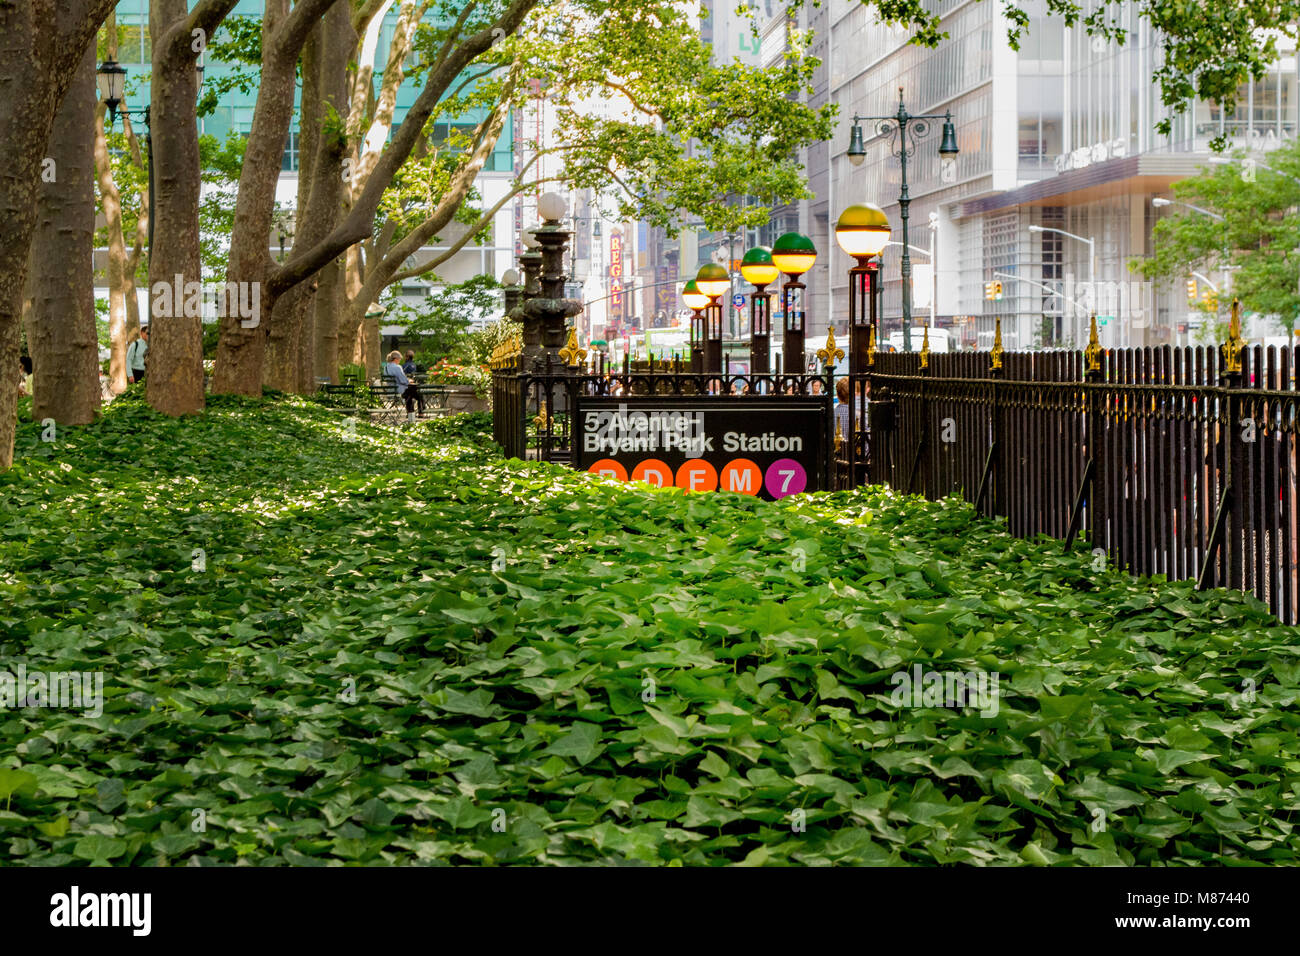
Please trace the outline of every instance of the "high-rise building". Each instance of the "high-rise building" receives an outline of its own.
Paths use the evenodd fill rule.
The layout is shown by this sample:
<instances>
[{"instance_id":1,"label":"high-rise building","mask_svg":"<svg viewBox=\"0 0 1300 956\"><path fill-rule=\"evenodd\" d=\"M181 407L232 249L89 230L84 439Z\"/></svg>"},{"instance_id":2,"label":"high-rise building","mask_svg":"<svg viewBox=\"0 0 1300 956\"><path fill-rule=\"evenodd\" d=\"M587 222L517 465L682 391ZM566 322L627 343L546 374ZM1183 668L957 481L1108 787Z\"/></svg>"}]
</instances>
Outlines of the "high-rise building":
<instances>
[{"instance_id":1,"label":"high-rise building","mask_svg":"<svg viewBox=\"0 0 1300 956\"><path fill-rule=\"evenodd\" d=\"M1132 4L1123 15L1129 39L1122 46L1066 26L1038 0L1022 4L1030 19L1017 51L1008 43L1008 22L995 5L974 0L926 0L947 36L933 49L908 44L909 32L881 23L868 5L830 3L798 15L817 32L812 52L823 60L813 104L829 99L840 107L834 139L804 151L814 199L774 211L772 233L795 227L812 237L822 257L810 278L809 341L832 320L842 329L847 320L847 273L852 261L836 247L830 229L839 211L853 202L872 201L885 210L901 243L899 141L864 120L866 159L856 167L847 156L853 116L878 117L896 114L901 93L911 115L951 113L961 153L945 176L938 153L942 122L932 123L927 137L909 143L910 235L913 265L926 266L933 240L935 273L917 277L935 289L934 320L965 346L991 346L995 316L1002 316L1003 342L1008 349L1082 343L1089 312L1097 313L1103 345L1118 346L1185 342L1198 318L1189 314L1182 282L1156 287L1128 270L1129 260L1152 253L1152 227L1161 213L1150 201L1207 163L1211 138L1226 134L1235 145L1269 150L1297 133L1297 65L1293 40L1280 39L1281 57L1262 80L1241 87L1234 112L1198 100L1181 112L1163 107L1153 76L1161 60L1161 39ZM900 245L890 245L883 256L883 313L886 329L899 327L901 314ZM778 55L787 19L784 4L775 3L762 31L764 61ZM1002 299L985 298L985 282L1002 281ZM930 321L929 305L914 307L913 323ZM913 285L917 302L928 303L930 290ZM1156 133L1158 121L1172 118L1169 135Z\"/></svg>"}]
</instances>

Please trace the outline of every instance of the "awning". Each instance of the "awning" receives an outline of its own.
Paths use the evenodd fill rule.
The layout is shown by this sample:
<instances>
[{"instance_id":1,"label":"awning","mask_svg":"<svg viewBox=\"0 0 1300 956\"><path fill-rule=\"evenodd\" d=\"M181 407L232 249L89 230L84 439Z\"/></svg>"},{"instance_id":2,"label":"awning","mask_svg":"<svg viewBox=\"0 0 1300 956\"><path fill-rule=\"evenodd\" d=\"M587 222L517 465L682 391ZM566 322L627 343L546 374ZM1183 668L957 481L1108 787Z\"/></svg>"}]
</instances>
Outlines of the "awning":
<instances>
[{"instance_id":1,"label":"awning","mask_svg":"<svg viewBox=\"0 0 1300 956\"><path fill-rule=\"evenodd\" d=\"M1149 194L1166 192L1173 182L1200 174L1209 157L1204 154L1147 153L1141 155L1118 158L1076 169L1022 186L1016 189L989 195L961 203L954 218L963 218L1019 206L1043 206L1078 205L1122 194Z\"/></svg>"}]
</instances>

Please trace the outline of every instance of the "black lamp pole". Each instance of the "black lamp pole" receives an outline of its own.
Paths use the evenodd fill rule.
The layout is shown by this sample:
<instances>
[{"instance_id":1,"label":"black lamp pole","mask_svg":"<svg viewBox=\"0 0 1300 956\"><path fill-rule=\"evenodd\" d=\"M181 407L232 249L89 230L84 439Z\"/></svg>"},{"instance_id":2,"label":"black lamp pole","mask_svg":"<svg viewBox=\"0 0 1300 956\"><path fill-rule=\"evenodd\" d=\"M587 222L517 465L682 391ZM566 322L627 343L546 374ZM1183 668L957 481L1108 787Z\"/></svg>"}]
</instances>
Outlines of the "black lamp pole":
<instances>
[{"instance_id":1,"label":"black lamp pole","mask_svg":"<svg viewBox=\"0 0 1300 956\"><path fill-rule=\"evenodd\" d=\"M911 115L903 103L903 90L900 86L898 110L894 115L883 117L854 116L848 157L854 165L860 165L866 156L860 122L876 122L876 136L891 136L891 152L899 158L901 170L901 188L899 200L902 228L902 257L901 262L903 351L911 351L910 332L912 313L911 263L908 227L910 200L907 172L907 160L915 154L917 142L928 134L931 121L943 120L942 137L938 151L942 160L950 160L959 153L950 111L942 115Z\"/></svg>"}]
</instances>

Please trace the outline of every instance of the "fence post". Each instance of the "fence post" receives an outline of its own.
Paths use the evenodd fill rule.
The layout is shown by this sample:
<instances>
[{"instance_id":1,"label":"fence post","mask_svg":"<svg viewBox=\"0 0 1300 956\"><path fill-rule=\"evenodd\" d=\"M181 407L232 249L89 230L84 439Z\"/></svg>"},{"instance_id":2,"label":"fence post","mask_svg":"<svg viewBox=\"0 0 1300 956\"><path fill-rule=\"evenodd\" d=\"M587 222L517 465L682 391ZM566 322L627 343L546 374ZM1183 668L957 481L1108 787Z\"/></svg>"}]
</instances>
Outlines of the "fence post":
<instances>
[{"instance_id":1,"label":"fence post","mask_svg":"<svg viewBox=\"0 0 1300 956\"><path fill-rule=\"evenodd\" d=\"M839 447L838 420L834 410L835 388L834 366L845 357L844 351L836 344L833 325L828 328L827 340L824 347L816 351L816 355L822 366L826 382L825 405L827 412L827 420L823 429L824 467L823 482L825 487L834 490L834 481L838 472L837 460Z\"/></svg>"},{"instance_id":2,"label":"fence post","mask_svg":"<svg viewBox=\"0 0 1300 956\"><path fill-rule=\"evenodd\" d=\"M1086 453L1085 467L1071 513L1069 526L1064 545L1066 551L1070 550L1081 525L1082 510L1086 503L1089 509L1090 529L1095 546L1100 526L1095 477L1099 447L1100 417L1098 413L1098 403L1095 389L1085 389L1083 394L1084 434ZM1097 385L1101 380L1100 356L1102 351L1099 344L1095 312L1091 315L1089 342L1084 352L1085 365L1084 382L1089 385Z\"/></svg>"},{"instance_id":3,"label":"fence post","mask_svg":"<svg viewBox=\"0 0 1300 956\"><path fill-rule=\"evenodd\" d=\"M1242 442L1234 440L1240 415L1241 398L1236 392L1241 386L1241 355L1243 344L1240 333L1240 300L1233 299L1228 337L1221 347L1220 384L1224 413L1218 424L1217 443L1223 447L1223 474L1220 498L1197 583L1198 590L1211 587L1216 576L1212 573L1216 557L1221 557L1221 574L1217 576L1220 585L1237 588L1242 569L1233 564L1233 547L1224 544L1231 533L1240 534L1242 526L1241 496L1235 493L1234 481L1242 463L1238 459L1243 453Z\"/></svg>"},{"instance_id":4,"label":"fence post","mask_svg":"<svg viewBox=\"0 0 1300 956\"><path fill-rule=\"evenodd\" d=\"M922 463L927 457L931 429L929 392L925 380L928 375L930 351L928 333L928 326L926 326L919 358L918 383L918 422L919 434L917 444L907 482L907 493L915 493L917 477L921 470ZM927 497L930 489L930 482L923 479L921 493Z\"/></svg>"},{"instance_id":5,"label":"fence post","mask_svg":"<svg viewBox=\"0 0 1300 956\"><path fill-rule=\"evenodd\" d=\"M999 396L998 381L1003 375L1002 357L1003 353L1000 316L996 316L993 347L990 351L991 430L989 450L974 506L978 512L992 482L993 488L990 516L1000 515L1003 493L1000 480L1001 473L1000 462L1001 410Z\"/></svg>"}]
</instances>

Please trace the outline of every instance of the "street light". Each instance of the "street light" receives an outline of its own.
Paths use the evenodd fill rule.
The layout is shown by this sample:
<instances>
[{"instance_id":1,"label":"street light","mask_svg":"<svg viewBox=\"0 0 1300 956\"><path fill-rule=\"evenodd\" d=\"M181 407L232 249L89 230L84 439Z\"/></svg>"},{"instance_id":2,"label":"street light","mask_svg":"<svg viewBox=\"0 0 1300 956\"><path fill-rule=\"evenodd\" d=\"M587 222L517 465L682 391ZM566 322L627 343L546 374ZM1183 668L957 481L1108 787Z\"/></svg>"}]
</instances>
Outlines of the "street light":
<instances>
[{"instance_id":1,"label":"street light","mask_svg":"<svg viewBox=\"0 0 1300 956\"><path fill-rule=\"evenodd\" d=\"M750 300L751 372L755 374L766 374L770 372L770 315L771 293L766 291L767 286L779 278L780 272L773 261L772 251L769 247L759 246L748 251L741 261L741 275L755 288Z\"/></svg>"},{"instance_id":2,"label":"street light","mask_svg":"<svg viewBox=\"0 0 1300 956\"><path fill-rule=\"evenodd\" d=\"M903 89L899 87L899 107L894 115L881 117L854 116L848 157L853 165L860 165L865 158L865 149L860 122L865 121L876 123L876 136L890 136L892 154L899 158L901 169L901 188L899 201L902 224L903 253L901 264L903 316L902 321L904 351L910 351L911 302L911 266L908 228L910 197L907 176L907 160L914 155L918 141L927 135L932 121L943 120L941 144L937 150L942 161L952 160L959 152L951 114L914 116L907 111L903 99Z\"/></svg>"},{"instance_id":3,"label":"street light","mask_svg":"<svg viewBox=\"0 0 1300 956\"><path fill-rule=\"evenodd\" d=\"M1097 291L1095 285L1095 239L1074 234L1058 228L1038 225L1030 225L1027 230L1032 233L1055 233L1066 236L1088 245L1089 249L1089 283L1094 303L1098 298ZM1080 311L1080 321L1084 323L1088 322L1088 316ZM1071 337L1076 341L1080 338L1076 335ZM1076 333L1080 330L1076 329Z\"/></svg>"},{"instance_id":4,"label":"street light","mask_svg":"<svg viewBox=\"0 0 1300 956\"><path fill-rule=\"evenodd\" d=\"M540 197L538 204L538 214L547 224L557 224L566 217L567 209L567 204L560 194L553 192L549 192Z\"/></svg>"},{"instance_id":5,"label":"street light","mask_svg":"<svg viewBox=\"0 0 1300 956\"><path fill-rule=\"evenodd\" d=\"M110 120L110 128L115 121L118 108L122 101L127 69L111 58L101 64L97 72L97 80L101 99L105 104Z\"/></svg>"},{"instance_id":6,"label":"street light","mask_svg":"<svg viewBox=\"0 0 1300 956\"><path fill-rule=\"evenodd\" d=\"M1182 201L1173 200L1163 197L1153 197L1152 202L1153 206L1159 208L1166 207L1172 205L1179 205L1205 215L1220 222L1226 222L1226 218L1222 215L1201 207Z\"/></svg>"},{"instance_id":7,"label":"street light","mask_svg":"<svg viewBox=\"0 0 1300 956\"><path fill-rule=\"evenodd\" d=\"M685 283L682 294L683 302L694 312L690 324L690 357L691 371L695 373L703 371L704 356L705 310L710 306L711 298L700 290L696 279L691 279Z\"/></svg>"},{"instance_id":8,"label":"street light","mask_svg":"<svg viewBox=\"0 0 1300 956\"><path fill-rule=\"evenodd\" d=\"M521 276L518 270L509 267L502 275L502 283L504 287L503 296L503 302L505 314L508 318L520 304L523 290L520 286Z\"/></svg>"},{"instance_id":9,"label":"street light","mask_svg":"<svg viewBox=\"0 0 1300 956\"><path fill-rule=\"evenodd\" d=\"M866 372L872 330L877 324L875 289L879 266L875 259L888 242L891 230L887 216L879 207L869 203L850 205L840 216L835 227L835 238L841 249L856 261L849 273L849 347L850 373Z\"/></svg>"},{"instance_id":10,"label":"street light","mask_svg":"<svg viewBox=\"0 0 1300 956\"><path fill-rule=\"evenodd\" d=\"M772 263L789 278L782 286L783 333L783 350L785 371L789 372L791 360L797 361L796 374L804 372L805 313L803 306L802 294L806 287L800 280L801 276L811 269L817 258L817 252L811 239L794 231L781 236L772 247Z\"/></svg>"},{"instance_id":11,"label":"street light","mask_svg":"<svg viewBox=\"0 0 1300 956\"><path fill-rule=\"evenodd\" d=\"M698 272L695 281L699 291L710 299L706 310L704 363L705 371L722 372L722 314L721 297L726 294L730 286L730 277L727 269L715 263L706 263Z\"/></svg>"}]
</instances>

